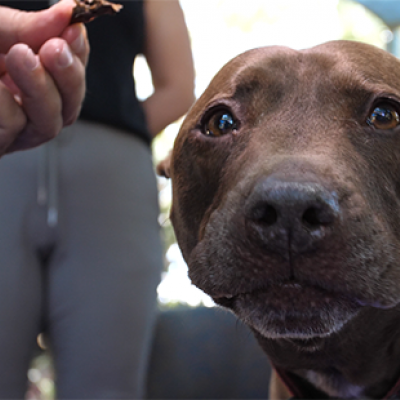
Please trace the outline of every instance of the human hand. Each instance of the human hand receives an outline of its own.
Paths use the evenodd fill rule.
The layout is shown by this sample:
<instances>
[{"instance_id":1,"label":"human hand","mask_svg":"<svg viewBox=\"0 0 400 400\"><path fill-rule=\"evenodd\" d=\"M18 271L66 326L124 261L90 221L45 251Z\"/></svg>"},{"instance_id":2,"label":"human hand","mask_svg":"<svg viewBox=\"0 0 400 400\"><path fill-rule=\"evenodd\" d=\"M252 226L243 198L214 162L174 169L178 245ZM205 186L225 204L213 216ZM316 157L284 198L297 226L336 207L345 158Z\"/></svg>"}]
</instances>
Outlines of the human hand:
<instances>
[{"instance_id":1,"label":"human hand","mask_svg":"<svg viewBox=\"0 0 400 400\"><path fill-rule=\"evenodd\" d=\"M85 91L85 69L89 52L89 48L83 24L69 25L74 4L73 0L63 0L50 8L37 12L26 12L0 6L0 155L18 150L34 147L55 137L63 126L73 123L79 114Z\"/></svg>"}]
</instances>

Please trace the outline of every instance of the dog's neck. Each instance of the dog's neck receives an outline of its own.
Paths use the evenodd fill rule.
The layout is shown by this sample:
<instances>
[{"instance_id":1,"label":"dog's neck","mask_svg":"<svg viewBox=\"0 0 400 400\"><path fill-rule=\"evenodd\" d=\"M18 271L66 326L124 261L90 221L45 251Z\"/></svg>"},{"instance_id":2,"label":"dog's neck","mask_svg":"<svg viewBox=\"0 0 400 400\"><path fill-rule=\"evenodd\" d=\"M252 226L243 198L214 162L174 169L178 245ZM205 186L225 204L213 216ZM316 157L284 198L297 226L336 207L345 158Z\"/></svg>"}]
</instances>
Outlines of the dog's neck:
<instances>
[{"instance_id":1,"label":"dog's neck","mask_svg":"<svg viewBox=\"0 0 400 400\"><path fill-rule=\"evenodd\" d=\"M342 375L335 373L316 372L311 370L304 372L291 373L276 367L276 371L280 379L292 397L292 399L318 399L341 398L347 399L356 398L378 398L375 395L371 397L366 392L368 391L366 385L357 385L347 382ZM400 399L400 377L389 390L385 389L385 392L378 388L378 392L385 393L383 396L377 396L384 400L389 399ZM376 391L376 386L373 391Z\"/></svg>"},{"instance_id":2,"label":"dog's neck","mask_svg":"<svg viewBox=\"0 0 400 400\"><path fill-rule=\"evenodd\" d=\"M285 371L277 369L272 372L270 387L270 393L269 400L312 400L316 399L321 400L327 400L332 399L325 393L321 392L314 388L305 381L302 382L298 377ZM343 393L348 398L360 400L371 400L370 397L360 394L360 387L351 384L352 388L349 387L347 395ZM383 396L382 400L396 400L400 399L400 378L393 387Z\"/></svg>"},{"instance_id":3,"label":"dog's neck","mask_svg":"<svg viewBox=\"0 0 400 400\"><path fill-rule=\"evenodd\" d=\"M289 379L287 386L291 384L300 391L317 390L313 397L324 398L386 398L400 379L400 311L398 307L396 309L380 311L372 309L367 310L359 318L358 327L365 326L363 331L353 332L351 324L338 333L326 338L317 350L301 349L298 342L292 343L287 340L268 340L256 334L257 338L275 366L279 375L285 380L283 375L287 375ZM297 397L310 398L310 394L300 395L293 393Z\"/></svg>"}]
</instances>

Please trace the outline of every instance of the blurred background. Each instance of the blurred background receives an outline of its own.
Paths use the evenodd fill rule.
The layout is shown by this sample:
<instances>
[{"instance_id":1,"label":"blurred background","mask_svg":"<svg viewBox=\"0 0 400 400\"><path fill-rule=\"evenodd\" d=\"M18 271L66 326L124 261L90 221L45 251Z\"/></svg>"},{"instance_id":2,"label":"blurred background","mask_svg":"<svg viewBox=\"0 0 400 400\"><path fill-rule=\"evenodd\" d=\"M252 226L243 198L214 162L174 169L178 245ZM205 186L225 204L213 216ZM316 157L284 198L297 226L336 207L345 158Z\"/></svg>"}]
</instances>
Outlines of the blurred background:
<instances>
[{"instance_id":1,"label":"blurred background","mask_svg":"<svg viewBox=\"0 0 400 400\"><path fill-rule=\"evenodd\" d=\"M354 0L180 0L190 34L196 72L196 97L199 97L218 70L229 60L242 52L255 47L270 45L283 45L298 49L307 48L327 41L341 39L355 40L369 43L384 49L389 47L400 55L400 50L393 46L394 31L393 26L389 27L379 17ZM167 310L182 307L190 307L209 308L215 306L210 298L192 285L187 276L187 267L176 244L171 224L169 220L169 210L171 203L171 191L170 182L163 178L158 178L161 213L159 219L162 229L165 246L165 269L158 290L160 309ZM28 375L32 385L32 391L27 395L27 399L49 400L53 398L52 371L49 358L42 354L35 361ZM156 164L166 156L172 147L182 121L178 121L166 128L153 143L154 163ZM151 78L144 58L139 58L135 63L134 72L139 98L144 99L152 93ZM391 3L394 13L400 14L400 0L371 0L377 3ZM173 354L171 349L168 369L172 367L173 358L186 358L184 353ZM193 328L189 334L193 335L194 325L201 323L201 314L194 316ZM180 321L174 321L182 330L182 335L187 334L188 325L179 325ZM208 338L208 346L213 354L217 345ZM208 373L214 376L221 372L221 367ZM238 334L246 337L239 338L243 344L247 339L248 333ZM228 321L235 329L236 322ZM184 378L178 385L185 385ZM203 331L199 330L197 335L201 335ZM247 348L247 354L253 352ZM195 356L201 358L202 353ZM191 383L188 377L187 384ZM220 318L225 318L221 313Z\"/></svg>"}]
</instances>

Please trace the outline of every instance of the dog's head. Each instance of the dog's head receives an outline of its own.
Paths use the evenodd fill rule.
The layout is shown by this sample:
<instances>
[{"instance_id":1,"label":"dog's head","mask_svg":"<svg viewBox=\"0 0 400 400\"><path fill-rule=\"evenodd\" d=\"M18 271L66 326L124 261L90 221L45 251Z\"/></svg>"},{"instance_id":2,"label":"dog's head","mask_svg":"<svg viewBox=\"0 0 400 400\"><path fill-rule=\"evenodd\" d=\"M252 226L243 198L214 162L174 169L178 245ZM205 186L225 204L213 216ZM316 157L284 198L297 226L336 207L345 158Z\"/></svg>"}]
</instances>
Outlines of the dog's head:
<instances>
[{"instance_id":1,"label":"dog's head","mask_svg":"<svg viewBox=\"0 0 400 400\"><path fill-rule=\"evenodd\" d=\"M177 137L170 160L161 169L172 178L173 198L171 218L182 253L189 267L189 275L194 284L207 293L219 304L232 310L265 341L285 341L318 348L318 341L340 331L352 321L368 318L364 311L383 311L395 307L400 301L400 61L383 51L361 43L336 41L299 52L279 46L255 49L236 57L220 71L188 114Z\"/></svg>"}]
</instances>

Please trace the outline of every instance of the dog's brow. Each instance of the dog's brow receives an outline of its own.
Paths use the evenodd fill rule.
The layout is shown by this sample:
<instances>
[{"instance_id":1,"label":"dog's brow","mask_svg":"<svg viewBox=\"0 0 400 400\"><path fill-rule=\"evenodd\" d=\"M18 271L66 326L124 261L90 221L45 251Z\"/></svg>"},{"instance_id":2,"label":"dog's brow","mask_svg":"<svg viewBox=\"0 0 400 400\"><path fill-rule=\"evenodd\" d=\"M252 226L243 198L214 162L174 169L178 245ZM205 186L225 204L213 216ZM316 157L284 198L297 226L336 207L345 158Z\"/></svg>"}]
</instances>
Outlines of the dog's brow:
<instances>
[{"instance_id":1,"label":"dog's brow","mask_svg":"<svg viewBox=\"0 0 400 400\"><path fill-rule=\"evenodd\" d=\"M261 98L269 102L277 102L282 99L285 94L288 90L288 83L284 86L281 82L277 81L262 79L258 79L257 77L253 77L253 78L243 81L236 86L233 98L242 101L257 101Z\"/></svg>"},{"instance_id":2,"label":"dog's brow","mask_svg":"<svg viewBox=\"0 0 400 400\"><path fill-rule=\"evenodd\" d=\"M279 101L284 95L286 93L292 89L297 79L297 74L295 70L290 67L290 71L285 71L281 64L280 68L273 63L268 62L263 65L261 65L247 69L238 74L233 81L234 92L232 97L241 101L252 100L262 97L270 101Z\"/></svg>"}]
</instances>

